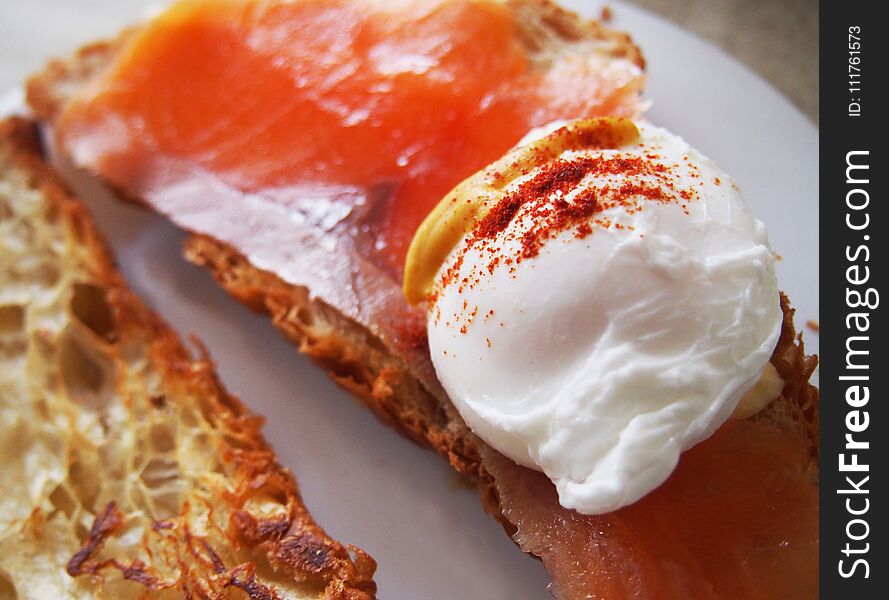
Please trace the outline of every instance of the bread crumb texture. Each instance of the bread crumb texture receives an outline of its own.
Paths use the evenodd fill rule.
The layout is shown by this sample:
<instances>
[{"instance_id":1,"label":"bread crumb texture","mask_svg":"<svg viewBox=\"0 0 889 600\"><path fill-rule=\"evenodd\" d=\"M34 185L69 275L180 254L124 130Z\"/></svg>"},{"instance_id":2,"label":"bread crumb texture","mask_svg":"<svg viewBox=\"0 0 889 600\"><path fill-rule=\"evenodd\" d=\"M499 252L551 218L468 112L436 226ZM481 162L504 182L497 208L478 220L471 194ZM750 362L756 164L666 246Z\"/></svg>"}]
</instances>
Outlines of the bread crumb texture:
<instances>
[{"instance_id":1,"label":"bread crumb texture","mask_svg":"<svg viewBox=\"0 0 889 600\"><path fill-rule=\"evenodd\" d=\"M260 421L220 387L207 356L192 358L175 335L126 288L82 206L63 191L41 159L32 124L19 119L0 124L0 493L0 600L32 598L313 598L362 599L374 597L374 561L361 550L335 542L316 525L302 503L293 476L279 464L259 433Z\"/></svg>"}]
</instances>

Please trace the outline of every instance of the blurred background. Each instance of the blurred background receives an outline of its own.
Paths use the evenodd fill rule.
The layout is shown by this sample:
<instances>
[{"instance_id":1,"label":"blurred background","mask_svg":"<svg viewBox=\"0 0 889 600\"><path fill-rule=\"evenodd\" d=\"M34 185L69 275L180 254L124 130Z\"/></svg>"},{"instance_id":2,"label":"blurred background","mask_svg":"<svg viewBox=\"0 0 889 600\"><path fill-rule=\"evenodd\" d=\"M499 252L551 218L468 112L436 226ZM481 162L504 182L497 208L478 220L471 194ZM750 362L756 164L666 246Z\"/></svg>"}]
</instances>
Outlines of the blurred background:
<instances>
[{"instance_id":1,"label":"blurred background","mask_svg":"<svg viewBox=\"0 0 889 600\"><path fill-rule=\"evenodd\" d=\"M628 0L633 4L664 17L683 28L713 43L743 62L771 83L793 102L817 125L819 116L818 87L818 49L819 13L818 0Z\"/></svg>"},{"instance_id":2,"label":"blurred background","mask_svg":"<svg viewBox=\"0 0 889 600\"><path fill-rule=\"evenodd\" d=\"M740 60L770 82L801 109L813 123L818 124L818 0L624 0L661 16L711 42ZM83 37L85 31L108 31L109 35L145 8L164 4L164 0L0 0L0 96L43 65L47 57L66 54L89 39ZM621 5L604 0L585 0L595 6L612 5L616 14Z\"/></svg>"}]
</instances>

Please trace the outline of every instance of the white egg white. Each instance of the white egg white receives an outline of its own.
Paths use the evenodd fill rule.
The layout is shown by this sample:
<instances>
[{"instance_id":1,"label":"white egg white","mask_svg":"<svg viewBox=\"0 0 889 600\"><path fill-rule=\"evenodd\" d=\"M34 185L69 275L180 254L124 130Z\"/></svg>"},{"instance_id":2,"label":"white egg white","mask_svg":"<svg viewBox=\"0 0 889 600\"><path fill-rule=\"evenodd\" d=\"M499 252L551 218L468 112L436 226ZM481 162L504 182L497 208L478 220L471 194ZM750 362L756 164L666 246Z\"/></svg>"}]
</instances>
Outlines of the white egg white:
<instances>
[{"instance_id":1,"label":"white egg white","mask_svg":"<svg viewBox=\"0 0 889 600\"><path fill-rule=\"evenodd\" d=\"M777 342L782 319L773 258L764 227L752 215L730 177L677 136L655 126L641 125L639 142L616 150L569 151L560 158L569 160L585 156L657 156L653 160L669 166L672 190L695 189L696 197L684 203L634 198L643 209L630 214L620 205L595 216L608 219L612 226L593 225L591 233L580 239L570 227L547 241L537 255L508 268L484 269L491 257L463 240L441 269L449 269L461 254L460 274L480 278L473 286L441 285L428 324L430 350L438 376L469 427L489 444L517 462L545 473L555 483L562 505L589 514L610 512L637 500L661 484L675 468L681 452L711 435L729 416L763 370ZM664 186L663 180L646 175L593 174L564 196L568 201L583 189L613 187L627 181ZM496 242L504 255L520 254L520 234L532 225L532 216L521 210ZM534 176L533 172L509 184L508 191Z\"/></svg>"}]
</instances>

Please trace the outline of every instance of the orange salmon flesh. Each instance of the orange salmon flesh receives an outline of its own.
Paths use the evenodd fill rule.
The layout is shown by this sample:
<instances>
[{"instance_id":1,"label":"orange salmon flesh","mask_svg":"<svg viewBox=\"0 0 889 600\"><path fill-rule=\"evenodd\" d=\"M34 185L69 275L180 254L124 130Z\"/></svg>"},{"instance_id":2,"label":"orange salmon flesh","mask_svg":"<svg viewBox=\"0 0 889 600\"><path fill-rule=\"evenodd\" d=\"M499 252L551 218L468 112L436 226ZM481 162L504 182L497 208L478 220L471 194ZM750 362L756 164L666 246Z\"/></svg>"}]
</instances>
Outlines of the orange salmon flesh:
<instances>
[{"instance_id":1,"label":"orange salmon flesh","mask_svg":"<svg viewBox=\"0 0 889 600\"><path fill-rule=\"evenodd\" d=\"M195 0L176 4L136 33L107 73L85 89L62 116L59 129L69 141L88 142L98 171L113 183L138 194L149 194L152 184L151 157L173 158L210 172L230 186L247 193L310 184L357 187L388 198L377 214L377 248L396 275L401 273L405 251L417 226L440 198L464 178L499 157L533 127L558 119L605 115L635 116L638 111L637 93L642 81L641 69L629 62L608 74L581 60L568 61L557 69L535 68L513 12L503 3L481 0L364 3L344 0L241 2L230 0Z\"/></svg>"}]
</instances>

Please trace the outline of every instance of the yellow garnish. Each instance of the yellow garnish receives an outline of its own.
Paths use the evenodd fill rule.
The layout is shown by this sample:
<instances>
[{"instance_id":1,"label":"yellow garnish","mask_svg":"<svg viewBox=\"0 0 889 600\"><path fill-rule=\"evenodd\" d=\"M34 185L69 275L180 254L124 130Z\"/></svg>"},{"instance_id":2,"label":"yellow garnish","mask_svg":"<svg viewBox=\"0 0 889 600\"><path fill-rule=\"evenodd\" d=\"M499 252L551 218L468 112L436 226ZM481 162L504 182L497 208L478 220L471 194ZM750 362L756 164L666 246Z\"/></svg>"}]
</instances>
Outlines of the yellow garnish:
<instances>
[{"instance_id":1,"label":"yellow garnish","mask_svg":"<svg viewBox=\"0 0 889 600\"><path fill-rule=\"evenodd\" d=\"M784 382L774 365L767 363L757 382L749 389L741 399L731 416L732 419L743 420L755 415L766 407L769 403L780 395L784 386Z\"/></svg>"},{"instance_id":2,"label":"yellow garnish","mask_svg":"<svg viewBox=\"0 0 889 600\"><path fill-rule=\"evenodd\" d=\"M566 151L593 148L615 149L635 142L639 136L638 128L630 119L606 117L574 121L537 141L514 149L484 169L474 174L459 184L437 204L415 232L406 257L403 287L404 296L410 304L415 304L427 298L433 289L437 272L453 249L505 194L503 190L509 183L522 175L558 157Z\"/></svg>"}]
</instances>

